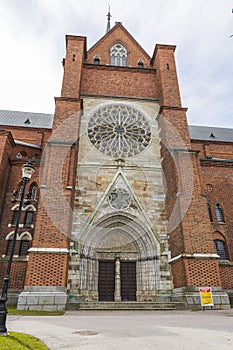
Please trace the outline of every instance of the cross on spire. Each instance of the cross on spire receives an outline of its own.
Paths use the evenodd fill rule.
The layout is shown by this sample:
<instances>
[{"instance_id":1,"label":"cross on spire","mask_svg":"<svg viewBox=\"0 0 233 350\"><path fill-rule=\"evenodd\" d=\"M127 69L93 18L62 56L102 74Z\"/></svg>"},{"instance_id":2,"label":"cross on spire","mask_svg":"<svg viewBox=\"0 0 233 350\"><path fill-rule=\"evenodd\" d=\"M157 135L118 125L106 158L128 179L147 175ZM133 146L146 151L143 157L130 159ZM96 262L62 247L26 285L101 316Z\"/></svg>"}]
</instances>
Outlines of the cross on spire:
<instances>
[{"instance_id":1,"label":"cross on spire","mask_svg":"<svg viewBox=\"0 0 233 350\"><path fill-rule=\"evenodd\" d=\"M111 28L110 23L110 18L112 17L110 13L110 4L109 7L109 11L108 9L107 20L108 18L107 23L106 34L109 30L110 31Z\"/></svg>"}]
</instances>

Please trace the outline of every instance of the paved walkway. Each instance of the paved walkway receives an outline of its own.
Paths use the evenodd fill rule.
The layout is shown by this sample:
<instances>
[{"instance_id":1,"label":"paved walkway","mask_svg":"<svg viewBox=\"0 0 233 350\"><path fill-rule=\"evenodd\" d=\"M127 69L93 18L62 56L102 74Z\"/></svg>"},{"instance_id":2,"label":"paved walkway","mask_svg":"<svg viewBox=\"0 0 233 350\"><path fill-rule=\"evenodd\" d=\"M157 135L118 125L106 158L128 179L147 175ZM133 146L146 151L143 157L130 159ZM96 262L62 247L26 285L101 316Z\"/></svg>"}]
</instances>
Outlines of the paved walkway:
<instances>
[{"instance_id":1,"label":"paved walkway","mask_svg":"<svg viewBox=\"0 0 233 350\"><path fill-rule=\"evenodd\" d=\"M41 339L52 350L130 350L153 350L157 349L176 350L229 350L233 349L233 309L226 311L200 311L196 312L186 311L167 311L163 312L145 311L101 311L103 312L91 311L68 312L63 316L7 316L8 331L15 331L29 333Z\"/></svg>"}]
</instances>

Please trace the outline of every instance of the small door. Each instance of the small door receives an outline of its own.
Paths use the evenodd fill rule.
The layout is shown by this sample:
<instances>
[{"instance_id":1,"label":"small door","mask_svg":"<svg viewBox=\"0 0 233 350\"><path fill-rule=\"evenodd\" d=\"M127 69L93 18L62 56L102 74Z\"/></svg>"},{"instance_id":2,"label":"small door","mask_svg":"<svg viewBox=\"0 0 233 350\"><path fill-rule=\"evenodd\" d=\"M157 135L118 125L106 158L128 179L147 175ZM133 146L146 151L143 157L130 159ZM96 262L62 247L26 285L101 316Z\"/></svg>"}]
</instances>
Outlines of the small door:
<instances>
[{"instance_id":1,"label":"small door","mask_svg":"<svg viewBox=\"0 0 233 350\"><path fill-rule=\"evenodd\" d=\"M136 301L136 262L121 262L121 300L124 301Z\"/></svg>"},{"instance_id":2,"label":"small door","mask_svg":"<svg viewBox=\"0 0 233 350\"><path fill-rule=\"evenodd\" d=\"M115 280L115 262L109 261L99 261L99 278L98 285L99 297L99 301L114 301Z\"/></svg>"}]
</instances>

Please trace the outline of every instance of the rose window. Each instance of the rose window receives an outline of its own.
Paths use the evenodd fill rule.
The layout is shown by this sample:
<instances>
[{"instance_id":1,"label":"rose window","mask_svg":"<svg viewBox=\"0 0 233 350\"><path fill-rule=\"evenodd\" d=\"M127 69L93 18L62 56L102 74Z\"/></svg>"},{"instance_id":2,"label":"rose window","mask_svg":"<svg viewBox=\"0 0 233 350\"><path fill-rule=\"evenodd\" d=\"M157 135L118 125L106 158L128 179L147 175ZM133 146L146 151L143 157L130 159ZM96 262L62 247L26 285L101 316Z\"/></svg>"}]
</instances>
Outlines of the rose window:
<instances>
[{"instance_id":1,"label":"rose window","mask_svg":"<svg viewBox=\"0 0 233 350\"><path fill-rule=\"evenodd\" d=\"M149 145L151 138L151 132L149 124L144 115L139 111L129 106L123 105L109 105L98 110L90 119L88 125L88 136L92 144L101 152L113 158L122 158L133 157L141 152Z\"/></svg>"}]
</instances>

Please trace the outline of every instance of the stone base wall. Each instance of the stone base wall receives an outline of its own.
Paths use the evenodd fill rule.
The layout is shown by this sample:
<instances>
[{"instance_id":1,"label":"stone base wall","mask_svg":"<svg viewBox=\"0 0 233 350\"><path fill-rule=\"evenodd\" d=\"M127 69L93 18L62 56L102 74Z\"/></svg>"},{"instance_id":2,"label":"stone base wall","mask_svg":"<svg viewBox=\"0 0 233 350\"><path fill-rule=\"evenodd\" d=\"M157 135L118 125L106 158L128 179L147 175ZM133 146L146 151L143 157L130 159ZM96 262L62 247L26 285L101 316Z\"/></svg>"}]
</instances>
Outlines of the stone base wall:
<instances>
[{"instance_id":1,"label":"stone base wall","mask_svg":"<svg viewBox=\"0 0 233 350\"><path fill-rule=\"evenodd\" d=\"M166 302L170 302L171 300L171 290L169 291L170 290L165 291L138 291L137 294L137 301L140 302L159 302L161 303Z\"/></svg>"},{"instance_id":2,"label":"stone base wall","mask_svg":"<svg viewBox=\"0 0 233 350\"><path fill-rule=\"evenodd\" d=\"M160 303L166 302L170 302L171 300L171 290L166 290L168 291L138 291L136 292L136 296L137 302L162 302ZM68 298L69 302L98 302L98 291L80 291L80 293L69 293Z\"/></svg>"},{"instance_id":3,"label":"stone base wall","mask_svg":"<svg viewBox=\"0 0 233 350\"><path fill-rule=\"evenodd\" d=\"M225 291L229 297L230 305L232 309L233 307L233 289L227 289L229 290L225 290Z\"/></svg>"},{"instance_id":4,"label":"stone base wall","mask_svg":"<svg viewBox=\"0 0 233 350\"><path fill-rule=\"evenodd\" d=\"M20 293L18 300L17 309L20 310L32 310L57 311L61 311L66 309L67 299L67 293L65 287L25 287L24 291Z\"/></svg>"},{"instance_id":5,"label":"stone base wall","mask_svg":"<svg viewBox=\"0 0 233 350\"><path fill-rule=\"evenodd\" d=\"M181 287L183 288L179 288L173 289L172 294L172 301L178 302L182 302L186 303L188 309L195 310L201 310L202 308L201 301L199 293L199 288L197 287ZM228 294L223 290L219 287L211 287L214 306L207 308L219 309L223 310L231 308L230 307L230 303Z\"/></svg>"},{"instance_id":6,"label":"stone base wall","mask_svg":"<svg viewBox=\"0 0 233 350\"><path fill-rule=\"evenodd\" d=\"M9 290L7 296L7 306L13 306L13 307L17 306L18 299L19 295L21 292L20 290ZM2 293L2 290L0 290L0 293Z\"/></svg>"}]
</instances>

